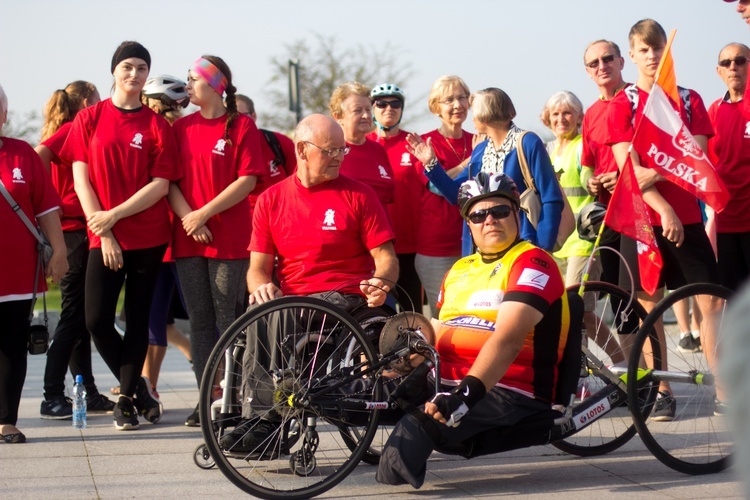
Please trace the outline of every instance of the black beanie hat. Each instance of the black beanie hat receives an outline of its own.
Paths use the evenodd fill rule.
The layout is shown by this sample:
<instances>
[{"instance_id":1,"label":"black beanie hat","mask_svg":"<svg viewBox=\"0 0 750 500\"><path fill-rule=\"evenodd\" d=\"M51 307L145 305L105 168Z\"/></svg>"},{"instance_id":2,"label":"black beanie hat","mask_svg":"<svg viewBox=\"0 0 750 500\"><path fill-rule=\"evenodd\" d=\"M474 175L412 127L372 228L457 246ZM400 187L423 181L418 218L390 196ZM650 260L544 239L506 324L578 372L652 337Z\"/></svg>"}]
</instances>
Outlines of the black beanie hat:
<instances>
[{"instance_id":1,"label":"black beanie hat","mask_svg":"<svg viewBox=\"0 0 750 500\"><path fill-rule=\"evenodd\" d=\"M125 41L117 48L112 58L111 69L111 73L114 73L115 67L123 60L133 57L139 58L145 61L150 70L151 59L150 54L146 48L138 42L132 41Z\"/></svg>"}]
</instances>

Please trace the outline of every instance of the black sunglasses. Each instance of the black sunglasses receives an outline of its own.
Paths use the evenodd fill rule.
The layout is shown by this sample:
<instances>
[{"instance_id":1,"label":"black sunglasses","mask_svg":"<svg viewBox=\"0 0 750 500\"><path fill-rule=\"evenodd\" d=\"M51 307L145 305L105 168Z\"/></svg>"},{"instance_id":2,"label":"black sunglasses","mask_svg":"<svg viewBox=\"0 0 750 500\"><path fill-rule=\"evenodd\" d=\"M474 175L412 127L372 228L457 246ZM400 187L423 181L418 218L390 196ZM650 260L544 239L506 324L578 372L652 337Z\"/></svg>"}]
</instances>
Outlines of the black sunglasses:
<instances>
[{"instance_id":1,"label":"black sunglasses","mask_svg":"<svg viewBox=\"0 0 750 500\"><path fill-rule=\"evenodd\" d=\"M602 57L600 59L596 59L585 64L589 69L594 69L598 68L599 64L605 65L609 65L614 61L615 55L610 54Z\"/></svg>"},{"instance_id":2,"label":"black sunglasses","mask_svg":"<svg viewBox=\"0 0 750 500\"><path fill-rule=\"evenodd\" d=\"M489 214L496 220L507 218L512 212L511 207L506 205L499 205L486 209L478 210L469 214L467 217L469 221L475 224L482 224L486 219Z\"/></svg>"},{"instance_id":3,"label":"black sunglasses","mask_svg":"<svg viewBox=\"0 0 750 500\"><path fill-rule=\"evenodd\" d=\"M384 109L389 106L393 109L401 109L403 104L400 100L395 100L388 101L382 100L377 100L374 102L374 106L380 109Z\"/></svg>"},{"instance_id":4,"label":"black sunglasses","mask_svg":"<svg viewBox=\"0 0 750 500\"><path fill-rule=\"evenodd\" d=\"M734 62L736 66L744 66L748 61L747 57L742 56L738 56L733 59L728 59L720 60L718 64L722 67L729 68L732 62Z\"/></svg>"}]
</instances>

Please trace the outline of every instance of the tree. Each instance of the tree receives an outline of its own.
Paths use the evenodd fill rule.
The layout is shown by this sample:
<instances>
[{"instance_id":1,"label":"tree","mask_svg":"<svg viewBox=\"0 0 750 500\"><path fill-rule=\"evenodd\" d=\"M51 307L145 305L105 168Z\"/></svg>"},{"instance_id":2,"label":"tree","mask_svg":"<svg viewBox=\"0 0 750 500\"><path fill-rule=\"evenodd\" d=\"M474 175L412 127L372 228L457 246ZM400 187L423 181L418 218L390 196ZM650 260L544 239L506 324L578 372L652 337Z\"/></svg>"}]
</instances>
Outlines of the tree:
<instances>
[{"instance_id":1,"label":"tree","mask_svg":"<svg viewBox=\"0 0 750 500\"><path fill-rule=\"evenodd\" d=\"M41 116L35 111L30 111L23 115L18 116L10 110L6 124L2 128L2 134L7 137L21 139L35 145L39 142L41 131Z\"/></svg>"},{"instance_id":2,"label":"tree","mask_svg":"<svg viewBox=\"0 0 750 500\"><path fill-rule=\"evenodd\" d=\"M300 96L303 116L315 113L328 114L328 103L333 91L338 85L347 81L358 81L368 86L372 86L382 82L396 82L403 86L415 74L409 64L399 62L398 55L403 52L397 47L387 43L377 48L360 44L351 48L337 43L335 37L326 37L315 33L315 44L305 39L300 39L286 45L286 55L272 58L271 62L274 73L269 82L269 100L275 111L264 116L264 120L270 127L286 131L292 130L295 126L295 114L289 110L288 81L288 61L293 59L299 61L299 74Z\"/></svg>"}]
</instances>

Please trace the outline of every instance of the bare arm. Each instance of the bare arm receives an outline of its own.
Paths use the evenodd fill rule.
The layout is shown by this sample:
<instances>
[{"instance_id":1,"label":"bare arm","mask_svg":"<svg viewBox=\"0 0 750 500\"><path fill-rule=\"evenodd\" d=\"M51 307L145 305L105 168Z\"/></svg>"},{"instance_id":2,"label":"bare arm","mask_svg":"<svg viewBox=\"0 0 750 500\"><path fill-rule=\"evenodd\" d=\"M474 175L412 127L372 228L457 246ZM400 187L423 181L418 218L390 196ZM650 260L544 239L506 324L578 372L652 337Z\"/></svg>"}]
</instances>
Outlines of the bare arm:
<instances>
[{"instance_id":1,"label":"bare arm","mask_svg":"<svg viewBox=\"0 0 750 500\"><path fill-rule=\"evenodd\" d=\"M45 145L40 144L34 148L35 150L42 160L42 162L47 172L51 174L51 162L54 158L54 153Z\"/></svg>"},{"instance_id":2,"label":"bare arm","mask_svg":"<svg viewBox=\"0 0 750 500\"><path fill-rule=\"evenodd\" d=\"M374 248L370 251L375 263L375 270L372 278L365 280L360 283L360 288L367 298L368 307L376 307L382 305L385 301L387 296L387 292L393 287L397 280L399 271L398 262L392 242L389 241L379 246Z\"/></svg>"},{"instance_id":3,"label":"bare arm","mask_svg":"<svg viewBox=\"0 0 750 500\"><path fill-rule=\"evenodd\" d=\"M272 281L273 272L275 259L275 255L257 252L251 252L250 261L247 277L248 290L250 293L249 301L250 305L263 303L283 295L281 291Z\"/></svg>"},{"instance_id":4,"label":"bare arm","mask_svg":"<svg viewBox=\"0 0 750 500\"><path fill-rule=\"evenodd\" d=\"M188 235L192 235L195 231L205 225L211 217L232 207L247 197L254 188L257 181L257 176L242 176L234 181L212 200L202 207L191 212L181 217L183 227Z\"/></svg>"},{"instance_id":5,"label":"bare arm","mask_svg":"<svg viewBox=\"0 0 750 500\"><path fill-rule=\"evenodd\" d=\"M166 196L168 192L170 181L164 178L155 177L150 180L151 181L141 188L123 203L106 211L97 211L87 216L87 221L89 229L98 236L112 229L118 220L128 217L141 212L149 208L162 198Z\"/></svg>"},{"instance_id":6,"label":"bare arm","mask_svg":"<svg viewBox=\"0 0 750 500\"><path fill-rule=\"evenodd\" d=\"M168 195L168 200L173 211L181 221L186 215L192 212L192 209L186 200L178 185L175 183L170 183ZM207 244L214 240L211 232L206 225L194 231L191 236L197 241L201 243Z\"/></svg>"},{"instance_id":7,"label":"bare arm","mask_svg":"<svg viewBox=\"0 0 750 500\"><path fill-rule=\"evenodd\" d=\"M39 225L49 241L53 250L53 254L45 270L45 277L52 277L53 282L59 282L68 271L67 250L64 239L58 210L54 210L36 218Z\"/></svg>"}]
</instances>

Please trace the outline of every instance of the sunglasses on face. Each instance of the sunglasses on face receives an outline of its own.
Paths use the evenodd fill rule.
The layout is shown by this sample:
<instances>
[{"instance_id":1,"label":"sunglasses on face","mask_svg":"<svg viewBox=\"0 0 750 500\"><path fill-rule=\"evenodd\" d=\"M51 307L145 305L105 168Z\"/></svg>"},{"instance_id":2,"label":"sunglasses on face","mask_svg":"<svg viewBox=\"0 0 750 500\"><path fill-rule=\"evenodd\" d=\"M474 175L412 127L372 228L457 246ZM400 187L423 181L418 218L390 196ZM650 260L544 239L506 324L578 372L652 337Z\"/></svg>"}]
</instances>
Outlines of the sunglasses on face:
<instances>
[{"instance_id":1,"label":"sunglasses on face","mask_svg":"<svg viewBox=\"0 0 750 500\"><path fill-rule=\"evenodd\" d=\"M597 69L600 64L604 65L608 65L612 63L615 59L615 55L609 54L611 55L606 55L598 59L593 60L587 63L586 62L586 66L591 69Z\"/></svg>"},{"instance_id":2,"label":"sunglasses on face","mask_svg":"<svg viewBox=\"0 0 750 500\"><path fill-rule=\"evenodd\" d=\"M487 215L491 215L495 220L506 219L512 212L511 207L506 205L500 205L486 209L478 210L469 214L467 218L471 223L480 224L486 221Z\"/></svg>"},{"instance_id":3,"label":"sunglasses on face","mask_svg":"<svg viewBox=\"0 0 750 500\"><path fill-rule=\"evenodd\" d=\"M384 109L389 106L394 110L402 108L403 103L399 100L386 101L384 100L377 100L374 102L374 106L380 109Z\"/></svg>"},{"instance_id":4,"label":"sunglasses on face","mask_svg":"<svg viewBox=\"0 0 750 500\"><path fill-rule=\"evenodd\" d=\"M726 68L730 67L732 62L734 62L736 66L740 67L745 65L748 61L747 57L742 56L738 56L733 59L724 59L718 62L719 66Z\"/></svg>"}]
</instances>

